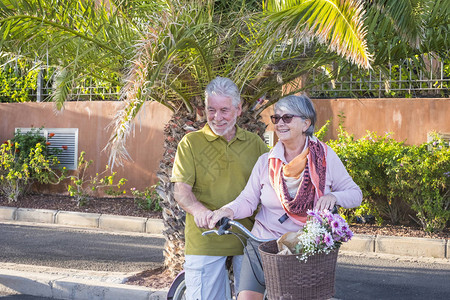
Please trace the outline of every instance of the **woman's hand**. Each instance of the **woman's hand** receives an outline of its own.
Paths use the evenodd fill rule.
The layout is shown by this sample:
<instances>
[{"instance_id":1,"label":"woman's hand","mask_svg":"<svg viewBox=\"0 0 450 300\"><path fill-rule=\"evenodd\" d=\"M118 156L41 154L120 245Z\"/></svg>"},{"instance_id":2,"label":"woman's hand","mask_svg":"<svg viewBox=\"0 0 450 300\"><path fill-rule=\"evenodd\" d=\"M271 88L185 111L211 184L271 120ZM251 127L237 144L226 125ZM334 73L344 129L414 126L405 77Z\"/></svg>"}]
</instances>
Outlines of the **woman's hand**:
<instances>
[{"instance_id":1,"label":"woman's hand","mask_svg":"<svg viewBox=\"0 0 450 300\"><path fill-rule=\"evenodd\" d=\"M233 219L234 215L234 213L231 209L222 207L222 208L219 209L213 212L213 214L209 221L209 229L214 229L218 221L220 221L223 217L227 217L228 218Z\"/></svg>"},{"instance_id":2,"label":"woman's hand","mask_svg":"<svg viewBox=\"0 0 450 300\"><path fill-rule=\"evenodd\" d=\"M332 211L333 207L335 206L337 201L336 197L332 194L330 193L319 198L319 199L316 204L315 209L319 211L325 210L326 209L330 211Z\"/></svg>"}]
</instances>

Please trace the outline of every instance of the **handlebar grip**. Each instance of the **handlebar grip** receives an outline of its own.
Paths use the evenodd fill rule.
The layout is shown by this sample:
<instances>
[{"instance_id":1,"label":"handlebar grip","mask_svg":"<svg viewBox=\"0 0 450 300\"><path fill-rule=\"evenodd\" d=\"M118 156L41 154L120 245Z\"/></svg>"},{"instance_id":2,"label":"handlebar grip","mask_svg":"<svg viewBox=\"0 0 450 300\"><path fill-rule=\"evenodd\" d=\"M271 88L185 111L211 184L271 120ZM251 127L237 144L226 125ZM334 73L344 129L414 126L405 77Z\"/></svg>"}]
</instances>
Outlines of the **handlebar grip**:
<instances>
[{"instance_id":1,"label":"handlebar grip","mask_svg":"<svg viewBox=\"0 0 450 300\"><path fill-rule=\"evenodd\" d=\"M223 218L219 220L216 224L216 227L219 227L225 224L228 224L228 222L230 219L226 217L223 217Z\"/></svg>"},{"instance_id":2,"label":"handlebar grip","mask_svg":"<svg viewBox=\"0 0 450 300\"><path fill-rule=\"evenodd\" d=\"M337 214L338 213L338 209L337 205L334 205L334 206L331 211L332 214Z\"/></svg>"}]
</instances>

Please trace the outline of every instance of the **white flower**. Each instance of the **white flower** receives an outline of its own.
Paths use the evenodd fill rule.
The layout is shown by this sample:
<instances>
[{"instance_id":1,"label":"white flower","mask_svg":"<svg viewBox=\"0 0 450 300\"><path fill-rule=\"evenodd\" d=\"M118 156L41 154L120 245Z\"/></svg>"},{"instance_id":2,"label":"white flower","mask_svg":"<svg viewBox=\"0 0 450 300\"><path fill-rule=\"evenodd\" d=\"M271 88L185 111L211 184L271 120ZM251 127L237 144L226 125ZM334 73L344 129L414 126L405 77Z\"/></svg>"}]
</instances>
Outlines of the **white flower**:
<instances>
[{"instance_id":1,"label":"white flower","mask_svg":"<svg viewBox=\"0 0 450 300\"><path fill-rule=\"evenodd\" d=\"M306 213L309 215L309 219L303 228L299 231L298 242L295 251L299 254L298 259L306 262L308 257L317 253L328 253L339 247L341 243L349 240L353 235L348 225L344 219L337 214L332 214L328 211L319 212L310 210Z\"/></svg>"}]
</instances>

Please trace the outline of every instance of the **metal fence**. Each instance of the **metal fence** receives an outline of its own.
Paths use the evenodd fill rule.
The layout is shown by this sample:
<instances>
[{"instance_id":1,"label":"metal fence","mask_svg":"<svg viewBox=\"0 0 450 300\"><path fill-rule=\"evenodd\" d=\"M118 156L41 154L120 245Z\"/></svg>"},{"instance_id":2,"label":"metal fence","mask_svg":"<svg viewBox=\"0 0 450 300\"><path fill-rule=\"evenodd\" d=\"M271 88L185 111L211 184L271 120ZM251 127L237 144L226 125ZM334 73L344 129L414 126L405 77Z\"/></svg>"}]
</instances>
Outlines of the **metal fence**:
<instances>
[{"instance_id":1,"label":"metal fence","mask_svg":"<svg viewBox=\"0 0 450 300\"><path fill-rule=\"evenodd\" d=\"M102 100L115 101L119 100L120 94L119 96L118 88L92 87L78 87L73 89L69 101L100 101ZM45 87L39 88L39 87L35 90L31 91L30 96L38 102L48 101L53 91L53 87Z\"/></svg>"},{"instance_id":2,"label":"metal fence","mask_svg":"<svg viewBox=\"0 0 450 300\"><path fill-rule=\"evenodd\" d=\"M384 72L370 70L362 74L361 69L354 72L345 72L349 75L339 77L337 80L332 80L326 75L331 71L323 69L323 71L313 70L310 79L313 83L322 80L324 83L316 85L307 91L312 98L382 98L393 97L397 98L410 97L450 97L450 60L448 56L443 59L437 59L430 57L425 59L427 67L425 70L414 65L413 60L405 60L401 65L389 65ZM72 90L69 101L84 101L115 100L119 100L119 87L105 87L100 84L96 86L79 86ZM37 86L36 90L30 90L29 95L30 100L40 102L48 100L53 91L50 79L44 80L41 70L37 79ZM46 70L45 66L42 70Z\"/></svg>"},{"instance_id":3,"label":"metal fence","mask_svg":"<svg viewBox=\"0 0 450 300\"><path fill-rule=\"evenodd\" d=\"M347 76L343 76L333 81L329 81L313 87L309 92L310 96L316 98L335 98L352 97L365 98L379 98L394 97L398 98L407 97L428 97L432 96L445 97L450 97L450 70L449 59L435 59L432 57L426 60L427 66L426 70L420 69L413 64L412 60L406 60L400 65L389 65L386 72L369 70L365 74L351 73ZM327 70L317 71L315 70L312 74L313 81L327 76Z\"/></svg>"}]
</instances>

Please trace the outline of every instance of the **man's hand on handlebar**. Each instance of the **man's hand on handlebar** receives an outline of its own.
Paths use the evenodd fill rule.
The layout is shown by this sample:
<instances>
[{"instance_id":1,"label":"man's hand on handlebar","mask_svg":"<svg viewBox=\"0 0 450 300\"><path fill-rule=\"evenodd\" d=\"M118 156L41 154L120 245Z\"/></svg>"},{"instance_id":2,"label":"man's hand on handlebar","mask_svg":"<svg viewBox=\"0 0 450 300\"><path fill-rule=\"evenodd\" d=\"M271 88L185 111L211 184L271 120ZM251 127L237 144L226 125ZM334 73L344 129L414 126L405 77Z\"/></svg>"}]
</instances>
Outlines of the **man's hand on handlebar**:
<instances>
[{"instance_id":1,"label":"man's hand on handlebar","mask_svg":"<svg viewBox=\"0 0 450 300\"><path fill-rule=\"evenodd\" d=\"M233 219L234 215L233 211L231 209L221 207L223 208L217 209L219 210L214 211L212 216L209 220L209 229L212 229L216 227L217 222L218 222L224 217L226 217L230 219Z\"/></svg>"}]
</instances>

